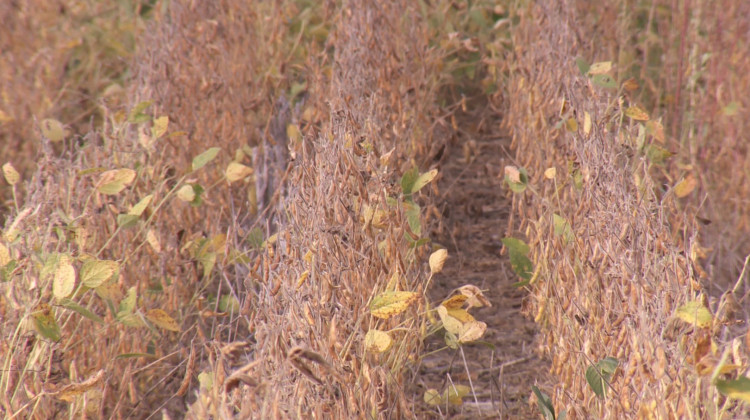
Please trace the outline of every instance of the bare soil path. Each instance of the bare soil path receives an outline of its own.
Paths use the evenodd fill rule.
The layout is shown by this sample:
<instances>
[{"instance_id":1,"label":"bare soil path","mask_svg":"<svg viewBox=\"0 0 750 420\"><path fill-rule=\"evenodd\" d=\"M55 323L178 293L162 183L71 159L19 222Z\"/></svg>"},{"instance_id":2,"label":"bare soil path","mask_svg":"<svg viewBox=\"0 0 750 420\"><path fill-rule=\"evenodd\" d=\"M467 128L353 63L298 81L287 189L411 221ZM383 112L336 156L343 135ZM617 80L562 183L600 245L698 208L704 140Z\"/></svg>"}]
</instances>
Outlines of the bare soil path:
<instances>
[{"instance_id":1,"label":"bare soil path","mask_svg":"<svg viewBox=\"0 0 750 420\"><path fill-rule=\"evenodd\" d=\"M450 418L490 418L517 419L536 418L540 413L528 403L532 385L545 382L548 375L548 361L541 359L534 350L537 331L534 322L522 315L521 308L526 292L511 285L519 280L510 268L507 256L500 254L511 208L502 179L497 177L508 162L506 151L510 141L495 129L490 132L478 118L472 118L474 127L467 127L464 137L448 148L441 170L444 174L439 185L442 196L439 207L443 213L443 234L435 239L447 248L450 256L430 291L430 300L437 305L456 288L470 283L483 290L493 307L470 310L473 316L488 325L484 340L494 345L494 350L486 345L476 344L464 346L463 352L447 349L425 358L419 376L425 389L433 388L441 390L452 381L457 384L469 385L468 370L476 397L466 396L463 407L442 414ZM426 354L445 346L444 338L438 336L428 338ZM471 157L467 162L464 145L468 141Z\"/></svg>"}]
</instances>

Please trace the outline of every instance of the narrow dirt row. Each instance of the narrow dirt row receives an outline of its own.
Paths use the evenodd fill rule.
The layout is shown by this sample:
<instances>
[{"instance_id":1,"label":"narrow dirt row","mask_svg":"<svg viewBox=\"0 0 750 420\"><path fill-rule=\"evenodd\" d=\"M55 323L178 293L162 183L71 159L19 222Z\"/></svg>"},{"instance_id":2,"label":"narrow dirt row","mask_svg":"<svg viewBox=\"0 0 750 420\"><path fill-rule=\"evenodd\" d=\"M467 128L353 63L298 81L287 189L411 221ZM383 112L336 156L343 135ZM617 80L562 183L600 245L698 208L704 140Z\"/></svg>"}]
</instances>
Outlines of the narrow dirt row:
<instances>
[{"instance_id":1,"label":"narrow dirt row","mask_svg":"<svg viewBox=\"0 0 750 420\"><path fill-rule=\"evenodd\" d=\"M476 395L466 397L462 407L443 414L451 418L532 418L539 414L528 402L531 386L538 382L543 383L547 375L549 363L538 356L534 350L536 329L533 321L520 314L525 293L511 285L518 280L510 268L507 257L500 254L511 208L502 179L497 176L507 162L508 139L495 132L469 136L475 140L461 139L448 150L441 170L443 174L439 187L443 196L438 204L443 214L443 234L435 239L447 248L450 256L442 273L437 276L429 298L437 304L448 296L454 289L470 283L483 290L493 307L470 310L473 316L488 325L483 339L495 348L480 344L464 345L463 352L446 349L425 358L420 375L425 389L434 388L442 391L449 383L472 385ZM443 337L432 337L428 340L426 354L445 346ZM470 157L467 162L467 147Z\"/></svg>"}]
</instances>

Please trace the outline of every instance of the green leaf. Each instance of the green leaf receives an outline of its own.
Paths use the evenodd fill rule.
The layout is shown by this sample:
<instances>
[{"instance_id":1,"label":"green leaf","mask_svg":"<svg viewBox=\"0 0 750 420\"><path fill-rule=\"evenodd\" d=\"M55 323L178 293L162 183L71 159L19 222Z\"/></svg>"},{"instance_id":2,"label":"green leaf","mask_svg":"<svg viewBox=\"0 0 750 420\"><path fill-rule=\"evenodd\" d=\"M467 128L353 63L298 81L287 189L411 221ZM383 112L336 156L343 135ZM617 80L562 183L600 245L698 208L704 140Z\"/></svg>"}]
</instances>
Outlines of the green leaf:
<instances>
[{"instance_id":1,"label":"green leaf","mask_svg":"<svg viewBox=\"0 0 750 420\"><path fill-rule=\"evenodd\" d=\"M57 342L61 339L61 332L57 324L51 308L48 304L44 303L39 305L38 309L32 313L35 328L39 334L48 339Z\"/></svg>"},{"instance_id":2,"label":"green leaf","mask_svg":"<svg viewBox=\"0 0 750 420\"><path fill-rule=\"evenodd\" d=\"M240 306L238 299L231 294L225 294L220 298L218 307L219 311L224 312L239 314Z\"/></svg>"},{"instance_id":3,"label":"green leaf","mask_svg":"<svg viewBox=\"0 0 750 420\"><path fill-rule=\"evenodd\" d=\"M154 101L143 101L136 105L131 111L128 117L128 123L140 123L150 121L151 117L143 113Z\"/></svg>"},{"instance_id":4,"label":"green leaf","mask_svg":"<svg viewBox=\"0 0 750 420\"><path fill-rule=\"evenodd\" d=\"M139 358L143 357L150 358L155 358L156 356L155 354L143 353L124 353L117 356L116 355L116 359L120 359Z\"/></svg>"},{"instance_id":5,"label":"green leaf","mask_svg":"<svg viewBox=\"0 0 750 420\"><path fill-rule=\"evenodd\" d=\"M10 260L7 264L0 268L0 282L6 282L10 280L13 273L18 264L16 260Z\"/></svg>"},{"instance_id":6,"label":"green leaf","mask_svg":"<svg viewBox=\"0 0 750 420\"><path fill-rule=\"evenodd\" d=\"M503 238L502 241L504 245L508 248L509 257L513 271L526 282L517 283L514 287L520 287L525 286L532 277L534 269L533 264L527 256L529 252L529 246L519 239L513 238Z\"/></svg>"},{"instance_id":7,"label":"green leaf","mask_svg":"<svg viewBox=\"0 0 750 420\"><path fill-rule=\"evenodd\" d=\"M82 284L90 288L94 288L98 287L103 283L111 278L119 267L117 262L106 260L89 260L83 264L80 274Z\"/></svg>"},{"instance_id":8,"label":"green leaf","mask_svg":"<svg viewBox=\"0 0 750 420\"><path fill-rule=\"evenodd\" d=\"M747 403L750 403L750 378L742 376L734 380L716 380L715 384L720 393L728 397L741 400Z\"/></svg>"},{"instance_id":9,"label":"green leaf","mask_svg":"<svg viewBox=\"0 0 750 420\"><path fill-rule=\"evenodd\" d=\"M612 76L605 74L595 74L591 79L593 84L596 86L609 89L616 89L618 85L616 81Z\"/></svg>"},{"instance_id":10,"label":"green leaf","mask_svg":"<svg viewBox=\"0 0 750 420\"><path fill-rule=\"evenodd\" d=\"M700 300L693 300L695 301L688 302L676 309L675 316L684 321L700 328L706 328L710 326L712 321L712 316L710 312L703 304Z\"/></svg>"},{"instance_id":11,"label":"green leaf","mask_svg":"<svg viewBox=\"0 0 750 420\"><path fill-rule=\"evenodd\" d=\"M658 165L663 163L667 159L674 155L674 154L667 150L657 145L652 144L647 146L645 151L647 158L653 163Z\"/></svg>"},{"instance_id":12,"label":"green leaf","mask_svg":"<svg viewBox=\"0 0 750 420\"><path fill-rule=\"evenodd\" d=\"M421 220L421 210L420 206L413 202L408 201L404 203L405 209L405 213L410 228L413 233L418 236L421 236L422 231Z\"/></svg>"},{"instance_id":13,"label":"green leaf","mask_svg":"<svg viewBox=\"0 0 750 420\"><path fill-rule=\"evenodd\" d=\"M117 224L120 228L125 229L131 228L136 225L140 217L136 215L126 214L119 214L117 217Z\"/></svg>"},{"instance_id":14,"label":"green leaf","mask_svg":"<svg viewBox=\"0 0 750 420\"><path fill-rule=\"evenodd\" d=\"M595 393L600 398L604 398L608 384L619 363L618 359L611 357L606 357L598 362L595 366L593 365L588 367L585 374L587 382Z\"/></svg>"},{"instance_id":15,"label":"green leaf","mask_svg":"<svg viewBox=\"0 0 750 420\"><path fill-rule=\"evenodd\" d=\"M554 235L558 236L562 236L564 243L568 243L573 241L575 238L571 226L567 220L561 216L557 214L553 214Z\"/></svg>"},{"instance_id":16,"label":"green leaf","mask_svg":"<svg viewBox=\"0 0 750 420\"><path fill-rule=\"evenodd\" d=\"M192 161L192 171L195 171L201 168L207 164L215 158L221 149L221 148L217 147L213 147L195 157Z\"/></svg>"},{"instance_id":17,"label":"green leaf","mask_svg":"<svg viewBox=\"0 0 750 420\"><path fill-rule=\"evenodd\" d=\"M261 250L263 246L264 238L264 234L262 229L258 227L254 227L248 234L247 239L246 239L248 243L253 249L257 250Z\"/></svg>"},{"instance_id":18,"label":"green leaf","mask_svg":"<svg viewBox=\"0 0 750 420\"><path fill-rule=\"evenodd\" d=\"M401 181L401 186L403 194L408 196L408 195L412 194L412 190L419 176L418 168L414 167L403 175Z\"/></svg>"},{"instance_id":19,"label":"green leaf","mask_svg":"<svg viewBox=\"0 0 750 420\"><path fill-rule=\"evenodd\" d=\"M581 57L577 57L579 58L576 58L575 62L578 68L582 75L586 76L590 68L590 66L586 61L586 60Z\"/></svg>"},{"instance_id":20,"label":"green leaf","mask_svg":"<svg viewBox=\"0 0 750 420\"><path fill-rule=\"evenodd\" d=\"M522 167L517 169L513 166L506 166L505 171L504 180L508 185L511 190L516 193L522 193L527 188L528 182L528 174L526 169Z\"/></svg>"},{"instance_id":21,"label":"green leaf","mask_svg":"<svg viewBox=\"0 0 750 420\"><path fill-rule=\"evenodd\" d=\"M540 391L538 387L532 385L532 390L537 398L537 405L543 416L547 420L555 420L555 412L554 407L548 395L544 392Z\"/></svg>"},{"instance_id":22,"label":"green leaf","mask_svg":"<svg viewBox=\"0 0 750 420\"><path fill-rule=\"evenodd\" d=\"M123 298L119 305L118 312L118 316L121 314L128 314L132 313L135 307L137 296L135 287L130 287L127 294L125 298Z\"/></svg>"},{"instance_id":23,"label":"green leaf","mask_svg":"<svg viewBox=\"0 0 750 420\"><path fill-rule=\"evenodd\" d=\"M62 299L60 302L61 305L66 308L78 313L79 314L88 319L101 324L105 324L104 323L103 319L88 309L80 305L76 302L72 300L68 299Z\"/></svg>"}]
</instances>

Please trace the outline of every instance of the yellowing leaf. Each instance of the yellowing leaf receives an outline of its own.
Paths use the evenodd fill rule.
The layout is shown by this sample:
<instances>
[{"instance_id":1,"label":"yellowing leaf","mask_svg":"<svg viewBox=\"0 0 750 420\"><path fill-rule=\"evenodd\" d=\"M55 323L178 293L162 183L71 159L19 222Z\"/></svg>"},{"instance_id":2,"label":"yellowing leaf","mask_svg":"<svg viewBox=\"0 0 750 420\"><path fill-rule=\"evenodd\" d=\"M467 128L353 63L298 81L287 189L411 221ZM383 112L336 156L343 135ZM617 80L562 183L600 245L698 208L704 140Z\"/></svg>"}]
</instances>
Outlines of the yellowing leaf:
<instances>
[{"instance_id":1,"label":"yellowing leaf","mask_svg":"<svg viewBox=\"0 0 750 420\"><path fill-rule=\"evenodd\" d=\"M158 238L154 232L153 229L149 229L146 235L146 239L149 244L154 251L158 253L161 252L161 247Z\"/></svg>"},{"instance_id":2,"label":"yellowing leaf","mask_svg":"<svg viewBox=\"0 0 750 420\"><path fill-rule=\"evenodd\" d=\"M468 298L468 297L462 294L457 294L443 301L441 305L449 309L461 308Z\"/></svg>"},{"instance_id":3,"label":"yellowing leaf","mask_svg":"<svg viewBox=\"0 0 750 420\"><path fill-rule=\"evenodd\" d=\"M418 294L414 292L404 291L387 291L375 296L370 304L370 310L372 315L378 318L387 319L403 312L417 299Z\"/></svg>"},{"instance_id":4,"label":"yellowing leaf","mask_svg":"<svg viewBox=\"0 0 750 420\"><path fill-rule=\"evenodd\" d=\"M302 139L302 134L299 128L296 124L289 124L286 129L286 133L289 140L294 143L299 143Z\"/></svg>"},{"instance_id":5,"label":"yellowing leaf","mask_svg":"<svg viewBox=\"0 0 750 420\"><path fill-rule=\"evenodd\" d=\"M126 169L119 169L107 171L101 174L99 181L97 185L97 189L100 193L108 195L113 195L117 194L121 191L134 180L136 173L134 170L125 168Z\"/></svg>"},{"instance_id":6,"label":"yellowing leaf","mask_svg":"<svg viewBox=\"0 0 750 420\"><path fill-rule=\"evenodd\" d=\"M142 214L150 203L153 198L153 194L149 194L143 198L128 211L128 215L142 216Z\"/></svg>"},{"instance_id":7,"label":"yellowing leaf","mask_svg":"<svg viewBox=\"0 0 750 420\"><path fill-rule=\"evenodd\" d=\"M61 333L56 321L50 305L46 303L41 303L36 307L35 311L31 314L33 319L35 328L39 334L46 338L56 342L61 339Z\"/></svg>"},{"instance_id":8,"label":"yellowing leaf","mask_svg":"<svg viewBox=\"0 0 750 420\"><path fill-rule=\"evenodd\" d=\"M2 166L3 173L5 179L8 184L13 185L17 184L20 180L20 175L15 169L9 161Z\"/></svg>"},{"instance_id":9,"label":"yellowing leaf","mask_svg":"<svg viewBox=\"0 0 750 420\"><path fill-rule=\"evenodd\" d=\"M464 324L475 321L475 318L464 309L462 308L447 308L447 315L456 319Z\"/></svg>"},{"instance_id":10,"label":"yellowing leaf","mask_svg":"<svg viewBox=\"0 0 750 420\"><path fill-rule=\"evenodd\" d=\"M650 118L647 112L637 106L630 106L625 111L625 115L632 119L640 121L648 121Z\"/></svg>"},{"instance_id":11,"label":"yellowing leaf","mask_svg":"<svg viewBox=\"0 0 750 420\"><path fill-rule=\"evenodd\" d=\"M166 132L168 128L169 122L169 116L162 116L157 118L153 122L152 132L154 140L163 136Z\"/></svg>"},{"instance_id":12,"label":"yellowing leaf","mask_svg":"<svg viewBox=\"0 0 750 420\"><path fill-rule=\"evenodd\" d=\"M54 274L53 283L53 295L58 299L64 298L70 295L73 291L75 287L75 269L66 256L61 256Z\"/></svg>"},{"instance_id":13,"label":"yellowing leaf","mask_svg":"<svg viewBox=\"0 0 750 420\"><path fill-rule=\"evenodd\" d=\"M177 197L181 200L185 202L192 202L195 198L196 194L192 186L187 184L181 187L177 192Z\"/></svg>"},{"instance_id":14,"label":"yellowing leaf","mask_svg":"<svg viewBox=\"0 0 750 420\"><path fill-rule=\"evenodd\" d=\"M119 267L117 262L106 260L89 260L83 264L80 274L82 284L90 288L96 288L111 278Z\"/></svg>"},{"instance_id":15,"label":"yellowing leaf","mask_svg":"<svg viewBox=\"0 0 750 420\"><path fill-rule=\"evenodd\" d=\"M568 131L573 132L577 132L578 130L578 123L575 117L571 117L566 120L565 124Z\"/></svg>"},{"instance_id":16,"label":"yellowing leaf","mask_svg":"<svg viewBox=\"0 0 750 420\"><path fill-rule=\"evenodd\" d=\"M597 62L592 64L589 69L588 72L589 75L595 75L608 73L612 67L612 61L606 61L604 62Z\"/></svg>"},{"instance_id":17,"label":"yellowing leaf","mask_svg":"<svg viewBox=\"0 0 750 420\"><path fill-rule=\"evenodd\" d=\"M439 305L436 310L444 326L445 330L457 336L461 330L463 324L457 319L449 315L447 310L445 306Z\"/></svg>"},{"instance_id":18,"label":"yellowing leaf","mask_svg":"<svg viewBox=\"0 0 750 420\"><path fill-rule=\"evenodd\" d=\"M555 167L551 167L547 169L546 169L544 173L545 178L550 179L550 180L555 178L556 176L556 169Z\"/></svg>"},{"instance_id":19,"label":"yellowing leaf","mask_svg":"<svg viewBox=\"0 0 750 420\"><path fill-rule=\"evenodd\" d=\"M53 119L46 119L41 122L41 129L42 135L48 139L52 142L57 142L61 141L65 138L67 134L65 129L61 122L57 120Z\"/></svg>"},{"instance_id":20,"label":"yellowing leaf","mask_svg":"<svg viewBox=\"0 0 750 420\"><path fill-rule=\"evenodd\" d=\"M734 380L726 380L716 379L716 388L723 394L731 398L738 399L750 404L750 378L745 376L741 376Z\"/></svg>"},{"instance_id":21,"label":"yellowing leaf","mask_svg":"<svg viewBox=\"0 0 750 420\"><path fill-rule=\"evenodd\" d=\"M392 345L393 340L388 333L374 329L370 329L367 333L365 337L365 346L367 351L375 353L381 353L387 351Z\"/></svg>"},{"instance_id":22,"label":"yellowing leaf","mask_svg":"<svg viewBox=\"0 0 750 420\"><path fill-rule=\"evenodd\" d=\"M687 176L675 185L674 190L676 197L682 198L690 194L694 190L697 185L697 181L692 174L688 174Z\"/></svg>"},{"instance_id":23,"label":"yellowing leaf","mask_svg":"<svg viewBox=\"0 0 750 420\"><path fill-rule=\"evenodd\" d=\"M449 385L445 392L443 396L443 400L448 400L449 403L453 405L462 405L464 397L469 394L471 389L467 386L463 385Z\"/></svg>"},{"instance_id":24,"label":"yellowing leaf","mask_svg":"<svg viewBox=\"0 0 750 420\"><path fill-rule=\"evenodd\" d=\"M658 121L650 120L646 123L646 131L649 135L653 136L654 139L663 144L665 141L664 129L662 124Z\"/></svg>"},{"instance_id":25,"label":"yellowing leaf","mask_svg":"<svg viewBox=\"0 0 750 420\"><path fill-rule=\"evenodd\" d=\"M675 315L680 319L692 325L704 328L710 326L712 320L712 316L708 309L703 304L700 300L696 300L687 303L677 308Z\"/></svg>"},{"instance_id":26,"label":"yellowing leaf","mask_svg":"<svg viewBox=\"0 0 750 420\"><path fill-rule=\"evenodd\" d=\"M439 249L431 254L429 258L429 263L430 269L432 274L440 273L442 270L445 262L448 256L448 253L446 249Z\"/></svg>"},{"instance_id":27,"label":"yellowing leaf","mask_svg":"<svg viewBox=\"0 0 750 420\"><path fill-rule=\"evenodd\" d=\"M422 188L429 183L436 177L438 173L438 169L433 169L425 173L420 174L417 178L413 185L411 189L411 194L418 192Z\"/></svg>"},{"instance_id":28,"label":"yellowing leaf","mask_svg":"<svg viewBox=\"0 0 750 420\"><path fill-rule=\"evenodd\" d=\"M155 325L159 327L170 331L179 332L180 329L176 321L171 317L164 311L160 309L152 309L146 312L146 318Z\"/></svg>"},{"instance_id":29,"label":"yellowing leaf","mask_svg":"<svg viewBox=\"0 0 750 420\"><path fill-rule=\"evenodd\" d=\"M424 400L428 405L433 406L438 406L443 404L443 399L440 393L435 389L428 389L424 394Z\"/></svg>"},{"instance_id":30,"label":"yellowing leaf","mask_svg":"<svg viewBox=\"0 0 750 420\"><path fill-rule=\"evenodd\" d=\"M221 148L217 147L213 147L195 157L192 161L192 170L195 171L201 168L214 159L217 155Z\"/></svg>"},{"instance_id":31,"label":"yellowing leaf","mask_svg":"<svg viewBox=\"0 0 750 420\"><path fill-rule=\"evenodd\" d=\"M297 285L296 288L299 289L305 282L309 276L310 273L309 270L305 270L300 276L297 281Z\"/></svg>"},{"instance_id":32,"label":"yellowing leaf","mask_svg":"<svg viewBox=\"0 0 750 420\"><path fill-rule=\"evenodd\" d=\"M590 134L592 126L592 121L591 116L588 112L584 112L584 125L583 130L586 135Z\"/></svg>"},{"instance_id":33,"label":"yellowing leaf","mask_svg":"<svg viewBox=\"0 0 750 420\"><path fill-rule=\"evenodd\" d=\"M469 322L463 325L459 334L458 335L458 339L460 343L466 343L475 341L482 337L485 332L487 327L486 323L479 321L472 321L474 322Z\"/></svg>"},{"instance_id":34,"label":"yellowing leaf","mask_svg":"<svg viewBox=\"0 0 750 420\"><path fill-rule=\"evenodd\" d=\"M227 167L225 173L227 180L231 183L245 178L253 174L254 171L253 168L247 166L236 162L231 162Z\"/></svg>"}]
</instances>

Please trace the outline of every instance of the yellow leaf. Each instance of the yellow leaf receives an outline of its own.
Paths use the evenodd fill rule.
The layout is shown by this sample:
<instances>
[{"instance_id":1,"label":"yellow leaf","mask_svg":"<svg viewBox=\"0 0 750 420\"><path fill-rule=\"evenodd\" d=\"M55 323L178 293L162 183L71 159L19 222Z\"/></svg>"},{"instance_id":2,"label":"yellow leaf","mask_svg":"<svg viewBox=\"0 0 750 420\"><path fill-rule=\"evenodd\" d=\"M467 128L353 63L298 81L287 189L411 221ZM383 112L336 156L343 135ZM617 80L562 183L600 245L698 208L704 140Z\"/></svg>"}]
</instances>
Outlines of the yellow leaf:
<instances>
[{"instance_id":1,"label":"yellow leaf","mask_svg":"<svg viewBox=\"0 0 750 420\"><path fill-rule=\"evenodd\" d=\"M583 129L585 134L587 135L590 133L592 126L592 122L590 114L588 112L584 112L584 125Z\"/></svg>"},{"instance_id":2,"label":"yellow leaf","mask_svg":"<svg viewBox=\"0 0 750 420\"><path fill-rule=\"evenodd\" d=\"M446 307L446 309L454 309L462 307L464 303L469 298L462 294L457 294L447 299L442 302L442 306Z\"/></svg>"},{"instance_id":3,"label":"yellow leaf","mask_svg":"<svg viewBox=\"0 0 750 420\"><path fill-rule=\"evenodd\" d=\"M708 309L703 304L700 300L696 300L687 303L676 309L676 316L680 319L697 327L704 328L710 326L712 320L712 316Z\"/></svg>"},{"instance_id":4,"label":"yellow leaf","mask_svg":"<svg viewBox=\"0 0 750 420\"><path fill-rule=\"evenodd\" d=\"M567 119L565 124L568 131L572 132L576 132L578 129L578 123L575 117L571 117Z\"/></svg>"},{"instance_id":5,"label":"yellow leaf","mask_svg":"<svg viewBox=\"0 0 750 420\"><path fill-rule=\"evenodd\" d=\"M98 373L83 382L68 384L64 386L55 393L53 395L59 399L68 402L73 402L77 396L86 392L96 386L105 376L105 369L101 369Z\"/></svg>"},{"instance_id":6,"label":"yellow leaf","mask_svg":"<svg viewBox=\"0 0 750 420\"><path fill-rule=\"evenodd\" d=\"M287 136L290 141L294 143L299 143L302 139L302 134L300 130L297 125L293 124L288 124L286 130Z\"/></svg>"},{"instance_id":7,"label":"yellow leaf","mask_svg":"<svg viewBox=\"0 0 750 420\"><path fill-rule=\"evenodd\" d=\"M682 198L690 194L694 190L697 185L697 181L692 174L688 174L687 176L675 185L674 190L676 197Z\"/></svg>"},{"instance_id":8,"label":"yellow leaf","mask_svg":"<svg viewBox=\"0 0 750 420\"><path fill-rule=\"evenodd\" d=\"M663 144L665 141L664 129L662 124L658 121L650 120L646 123L646 131L649 135L653 136L654 139Z\"/></svg>"},{"instance_id":9,"label":"yellow leaf","mask_svg":"<svg viewBox=\"0 0 750 420\"><path fill-rule=\"evenodd\" d=\"M374 297L370 305L371 314L377 318L386 319L403 312L417 299L418 294L414 292L404 291L386 291Z\"/></svg>"},{"instance_id":10,"label":"yellow leaf","mask_svg":"<svg viewBox=\"0 0 750 420\"><path fill-rule=\"evenodd\" d=\"M161 116L154 120L152 129L153 137L154 139L158 139L166 133L169 124L169 120L168 116Z\"/></svg>"},{"instance_id":11,"label":"yellow leaf","mask_svg":"<svg viewBox=\"0 0 750 420\"><path fill-rule=\"evenodd\" d=\"M475 318L464 309L462 308L447 308L447 314L451 317L455 318L463 324L474 322Z\"/></svg>"},{"instance_id":12,"label":"yellow leaf","mask_svg":"<svg viewBox=\"0 0 750 420\"><path fill-rule=\"evenodd\" d=\"M449 385L444 394L443 397L444 400L448 400L449 403L453 405L462 405L463 401L462 398L469 394L470 390L469 386L463 385Z\"/></svg>"},{"instance_id":13,"label":"yellow leaf","mask_svg":"<svg viewBox=\"0 0 750 420\"><path fill-rule=\"evenodd\" d=\"M458 335L458 341L461 343L473 342L482 337L485 332L487 327L486 323L479 321L473 321L467 323L463 325L459 334Z\"/></svg>"},{"instance_id":14,"label":"yellow leaf","mask_svg":"<svg viewBox=\"0 0 750 420\"><path fill-rule=\"evenodd\" d=\"M305 270L300 276L297 282L297 284L296 288L298 289L304 284L310 273L309 270Z\"/></svg>"},{"instance_id":15,"label":"yellow leaf","mask_svg":"<svg viewBox=\"0 0 750 420\"><path fill-rule=\"evenodd\" d=\"M186 184L181 187L177 192L177 197L181 200L187 202L192 202L195 198L195 192L192 186Z\"/></svg>"},{"instance_id":16,"label":"yellow leaf","mask_svg":"<svg viewBox=\"0 0 750 420\"><path fill-rule=\"evenodd\" d=\"M461 330L463 324L459 320L449 315L447 310L445 306L441 305L436 309L446 331L447 331L457 336Z\"/></svg>"},{"instance_id":17,"label":"yellow leaf","mask_svg":"<svg viewBox=\"0 0 750 420\"><path fill-rule=\"evenodd\" d=\"M89 260L83 264L80 274L82 284L90 288L97 288L112 277L119 267L117 262L106 260Z\"/></svg>"},{"instance_id":18,"label":"yellow leaf","mask_svg":"<svg viewBox=\"0 0 750 420\"><path fill-rule=\"evenodd\" d=\"M5 179L8 183L8 184L13 185L17 184L20 180L20 175L15 169L9 161L2 166L2 168Z\"/></svg>"},{"instance_id":19,"label":"yellow leaf","mask_svg":"<svg viewBox=\"0 0 750 420\"><path fill-rule=\"evenodd\" d=\"M637 106L630 106L625 111L625 115L632 119L640 121L648 121L650 118L647 112Z\"/></svg>"},{"instance_id":20,"label":"yellow leaf","mask_svg":"<svg viewBox=\"0 0 750 420\"><path fill-rule=\"evenodd\" d=\"M227 180L231 183L245 178L253 174L254 171L253 168L247 166L236 162L231 162L227 167L225 173Z\"/></svg>"},{"instance_id":21,"label":"yellow leaf","mask_svg":"<svg viewBox=\"0 0 750 420\"><path fill-rule=\"evenodd\" d=\"M431 254L429 258L429 263L430 269L432 274L440 273L442 270L445 262L448 256L448 253L446 249L439 249Z\"/></svg>"},{"instance_id":22,"label":"yellow leaf","mask_svg":"<svg viewBox=\"0 0 750 420\"><path fill-rule=\"evenodd\" d=\"M97 185L97 189L100 193L108 195L113 195L117 194L121 191L134 180L136 173L134 170L125 168L126 169L119 169L107 171L101 174L101 176Z\"/></svg>"},{"instance_id":23,"label":"yellow leaf","mask_svg":"<svg viewBox=\"0 0 750 420\"><path fill-rule=\"evenodd\" d=\"M387 351L392 345L393 340L388 333L374 329L370 329L367 333L365 337L365 346L367 351L377 353L381 353Z\"/></svg>"},{"instance_id":24,"label":"yellow leaf","mask_svg":"<svg viewBox=\"0 0 750 420\"><path fill-rule=\"evenodd\" d=\"M428 389L424 394L424 400L428 405L433 406L438 406L443 404L443 399L439 392L434 389Z\"/></svg>"},{"instance_id":25,"label":"yellow leaf","mask_svg":"<svg viewBox=\"0 0 750 420\"><path fill-rule=\"evenodd\" d=\"M158 238L154 232L153 229L149 229L146 235L146 239L149 244L154 251L158 253L161 252L161 247Z\"/></svg>"},{"instance_id":26,"label":"yellow leaf","mask_svg":"<svg viewBox=\"0 0 750 420\"><path fill-rule=\"evenodd\" d=\"M10 252L8 248L2 243L0 243L0 267L3 267L8 264L11 260Z\"/></svg>"},{"instance_id":27,"label":"yellow leaf","mask_svg":"<svg viewBox=\"0 0 750 420\"><path fill-rule=\"evenodd\" d=\"M176 321L171 317L164 311L160 309L151 309L146 312L146 318L155 325L159 327L170 331L179 332L180 329Z\"/></svg>"},{"instance_id":28,"label":"yellow leaf","mask_svg":"<svg viewBox=\"0 0 750 420\"><path fill-rule=\"evenodd\" d=\"M556 176L556 167L551 167L547 169L546 169L544 173L545 178L550 179L550 180L555 178Z\"/></svg>"},{"instance_id":29,"label":"yellow leaf","mask_svg":"<svg viewBox=\"0 0 750 420\"><path fill-rule=\"evenodd\" d=\"M53 119L46 119L41 122L41 129L43 136L50 140L52 142L57 142L61 141L65 138L67 134L65 129L61 122L57 120Z\"/></svg>"},{"instance_id":30,"label":"yellow leaf","mask_svg":"<svg viewBox=\"0 0 750 420\"><path fill-rule=\"evenodd\" d=\"M75 287L76 274L73 266L66 256L62 256L55 271L53 281L53 293L56 298L61 299L69 296L73 291Z\"/></svg>"},{"instance_id":31,"label":"yellow leaf","mask_svg":"<svg viewBox=\"0 0 750 420\"><path fill-rule=\"evenodd\" d=\"M611 70L612 66L612 61L606 61L604 62L597 62L592 64L589 69L588 73L591 75L603 74L607 73Z\"/></svg>"},{"instance_id":32,"label":"yellow leaf","mask_svg":"<svg viewBox=\"0 0 750 420\"><path fill-rule=\"evenodd\" d=\"M130 215L141 216L142 214L150 203L153 198L153 194L149 194L142 199L129 210L128 213Z\"/></svg>"}]
</instances>

